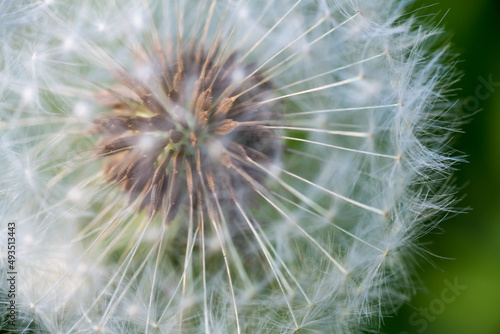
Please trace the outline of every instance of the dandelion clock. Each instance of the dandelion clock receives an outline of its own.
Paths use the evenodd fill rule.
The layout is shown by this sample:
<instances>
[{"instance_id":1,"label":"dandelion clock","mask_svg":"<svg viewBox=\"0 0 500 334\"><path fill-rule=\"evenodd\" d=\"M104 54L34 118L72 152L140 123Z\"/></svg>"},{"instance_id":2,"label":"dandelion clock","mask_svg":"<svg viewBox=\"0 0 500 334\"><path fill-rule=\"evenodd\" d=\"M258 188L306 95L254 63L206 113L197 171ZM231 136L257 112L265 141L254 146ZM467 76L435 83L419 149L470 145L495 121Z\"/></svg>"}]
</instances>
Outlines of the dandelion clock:
<instances>
[{"instance_id":1,"label":"dandelion clock","mask_svg":"<svg viewBox=\"0 0 500 334\"><path fill-rule=\"evenodd\" d=\"M0 1L1 75L1 235L2 327L16 333L354 333L379 329L381 316L394 312L412 293L413 258L423 253L415 239L432 228L454 202L448 180L451 165L456 162L448 149L449 134L458 123L447 97L455 77L446 47L439 47L440 32L411 18L407 1L279 0L160 0L68 1Z\"/></svg>"}]
</instances>

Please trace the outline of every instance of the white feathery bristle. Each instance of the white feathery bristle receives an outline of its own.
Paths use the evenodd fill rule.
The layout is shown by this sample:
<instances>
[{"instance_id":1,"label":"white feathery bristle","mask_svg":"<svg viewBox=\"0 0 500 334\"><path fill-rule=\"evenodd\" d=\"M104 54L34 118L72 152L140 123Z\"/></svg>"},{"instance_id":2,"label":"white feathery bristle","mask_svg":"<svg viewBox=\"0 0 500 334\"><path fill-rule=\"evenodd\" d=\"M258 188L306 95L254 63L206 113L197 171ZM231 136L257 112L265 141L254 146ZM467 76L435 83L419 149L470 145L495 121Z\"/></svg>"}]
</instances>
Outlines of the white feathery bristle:
<instances>
[{"instance_id":1,"label":"white feathery bristle","mask_svg":"<svg viewBox=\"0 0 500 334\"><path fill-rule=\"evenodd\" d=\"M408 13L411 1L381 0L254 0L34 1L3 1L0 11L0 162L0 244L4 245L10 221L16 223L17 321L11 332L29 327L33 333L350 333L378 330L383 316L393 313L413 293L414 254L422 252L417 239L435 226L454 204L453 189L448 181L456 159L448 146L451 132L461 122L448 99L456 75L447 46L440 46L440 31ZM0 280L6 282L7 249L0 249ZM0 284L1 302L9 302L5 286ZM0 318L9 316L2 307Z\"/></svg>"}]
</instances>

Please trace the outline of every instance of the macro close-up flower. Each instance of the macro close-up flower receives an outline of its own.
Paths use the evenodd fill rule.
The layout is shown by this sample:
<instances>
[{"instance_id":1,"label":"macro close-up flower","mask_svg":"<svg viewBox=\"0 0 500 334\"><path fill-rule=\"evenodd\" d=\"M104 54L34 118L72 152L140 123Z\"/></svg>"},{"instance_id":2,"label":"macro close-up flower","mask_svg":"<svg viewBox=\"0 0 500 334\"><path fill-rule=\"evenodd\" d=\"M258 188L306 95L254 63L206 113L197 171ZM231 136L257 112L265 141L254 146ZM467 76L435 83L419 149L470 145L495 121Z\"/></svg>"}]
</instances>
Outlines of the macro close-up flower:
<instances>
[{"instance_id":1,"label":"macro close-up flower","mask_svg":"<svg viewBox=\"0 0 500 334\"><path fill-rule=\"evenodd\" d=\"M2 326L12 333L354 333L379 330L384 316L392 314L415 293L414 267L427 253L417 239L432 230L454 205L451 167L460 160L449 146L450 136L461 122L453 108L451 85L457 80L453 60L439 28L410 12L410 1L376 0L220 0L0 1L0 160L1 274Z\"/></svg>"}]
</instances>

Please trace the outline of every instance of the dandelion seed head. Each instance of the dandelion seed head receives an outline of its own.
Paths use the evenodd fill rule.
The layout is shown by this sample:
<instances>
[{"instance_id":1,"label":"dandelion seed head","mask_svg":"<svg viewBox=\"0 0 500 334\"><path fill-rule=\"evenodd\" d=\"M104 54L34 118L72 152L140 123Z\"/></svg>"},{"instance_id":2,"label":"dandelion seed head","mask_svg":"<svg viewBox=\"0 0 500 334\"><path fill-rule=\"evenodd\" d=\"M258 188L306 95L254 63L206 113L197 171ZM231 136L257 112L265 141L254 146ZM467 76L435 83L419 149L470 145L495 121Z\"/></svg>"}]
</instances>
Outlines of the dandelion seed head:
<instances>
[{"instance_id":1,"label":"dandelion seed head","mask_svg":"<svg viewBox=\"0 0 500 334\"><path fill-rule=\"evenodd\" d=\"M96 1L36 3L24 0L7 5L6 23L0 24L2 56L1 115L3 173L0 194L1 226L15 217L24 249L20 256L19 304L21 317L40 333L176 333L274 333L313 332L352 333L363 327L377 329L378 319L408 300L412 264L407 260L420 250L415 239L436 224L434 216L454 205L449 186L437 187L448 177L451 165L459 161L442 152L449 144L448 130L458 123L447 99L454 72L445 50L429 51L437 30L415 29L416 19L404 15L407 2L330 0L239 1Z\"/></svg>"}]
</instances>

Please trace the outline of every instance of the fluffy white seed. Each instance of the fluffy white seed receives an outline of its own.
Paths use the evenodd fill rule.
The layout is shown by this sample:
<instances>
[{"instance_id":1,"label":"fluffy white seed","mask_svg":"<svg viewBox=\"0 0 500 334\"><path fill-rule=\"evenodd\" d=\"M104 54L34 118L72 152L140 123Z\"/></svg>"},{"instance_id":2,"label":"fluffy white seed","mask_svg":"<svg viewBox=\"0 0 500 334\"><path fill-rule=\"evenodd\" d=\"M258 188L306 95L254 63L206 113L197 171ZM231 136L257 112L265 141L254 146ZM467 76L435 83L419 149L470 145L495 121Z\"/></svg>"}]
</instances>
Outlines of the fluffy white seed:
<instances>
[{"instance_id":1,"label":"fluffy white seed","mask_svg":"<svg viewBox=\"0 0 500 334\"><path fill-rule=\"evenodd\" d=\"M6 4L0 13L1 121L0 230L5 237L8 221L16 222L18 239L25 247L17 253L19 328L29 324L39 333L275 333L313 332L354 333L363 328L377 328L379 317L397 308L411 294L411 255L418 250L414 240L435 225L439 212L446 212L453 203L452 190L446 181L456 160L445 151L450 131L458 122L446 97L454 75L445 49L428 49L439 37L436 29L417 28L418 20L405 15L407 1L383 0L285 0L137 1L22 1ZM0 269L6 273L5 249L1 249Z\"/></svg>"}]
</instances>

